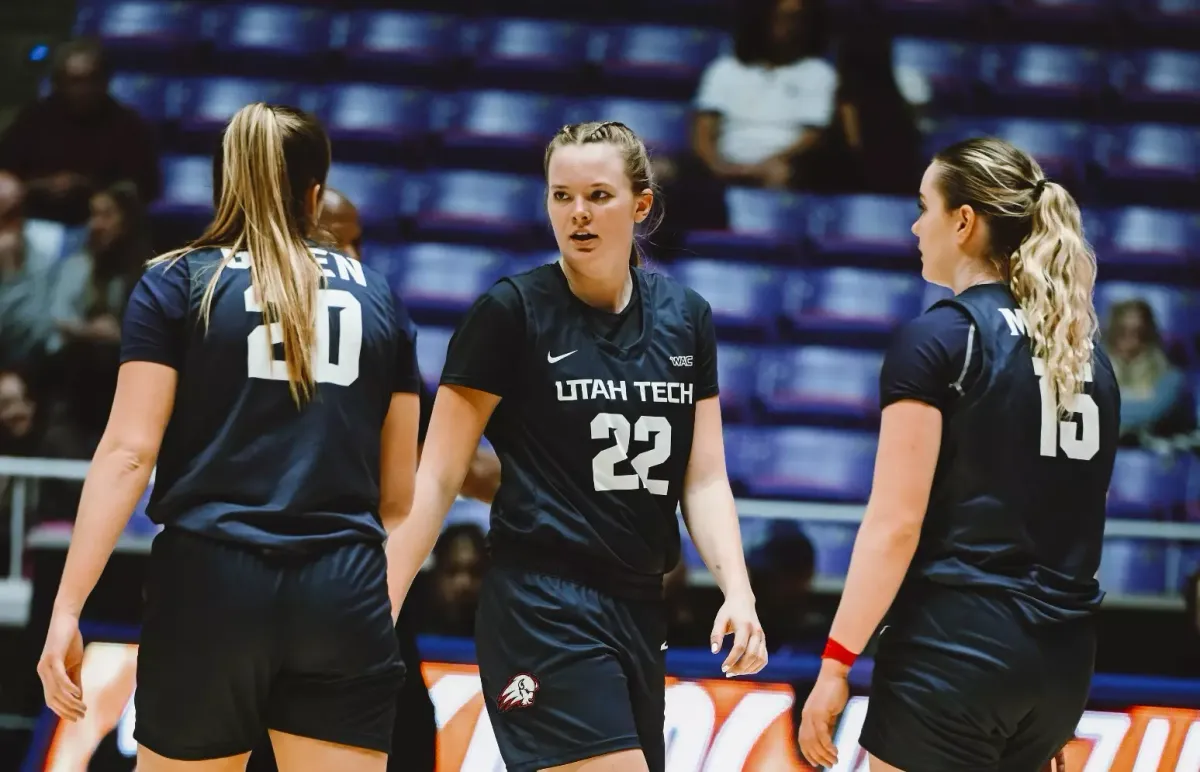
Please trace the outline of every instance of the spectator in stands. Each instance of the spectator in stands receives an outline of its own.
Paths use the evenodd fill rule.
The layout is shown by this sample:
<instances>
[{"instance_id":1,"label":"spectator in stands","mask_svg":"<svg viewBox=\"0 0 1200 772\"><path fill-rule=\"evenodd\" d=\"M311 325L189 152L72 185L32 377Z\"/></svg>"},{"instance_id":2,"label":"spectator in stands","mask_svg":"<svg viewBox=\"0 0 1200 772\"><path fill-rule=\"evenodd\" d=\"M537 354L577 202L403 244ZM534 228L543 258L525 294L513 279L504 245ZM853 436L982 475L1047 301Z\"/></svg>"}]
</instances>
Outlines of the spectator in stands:
<instances>
[{"instance_id":1,"label":"spectator in stands","mask_svg":"<svg viewBox=\"0 0 1200 772\"><path fill-rule=\"evenodd\" d=\"M0 171L0 368L33 365L43 356L53 333L53 321L49 311L50 294L53 285L54 255L38 248L39 240L29 238L29 224L24 215L24 187L15 176Z\"/></svg>"},{"instance_id":2,"label":"spectator in stands","mask_svg":"<svg viewBox=\"0 0 1200 772\"><path fill-rule=\"evenodd\" d=\"M696 98L691 155L657 164L658 177L672 206L664 239L675 238L678 231L699 227L710 229L725 227L724 186L731 184L778 188L805 187L809 181L808 165L822 132L832 118L838 73L821 57L825 44L825 9L823 0L740 0L733 55L720 56L708 65L702 76Z\"/></svg>"},{"instance_id":3,"label":"spectator in stands","mask_svg":"<svg viewBox=\"0 0 1200 772\"><path fill-rule=\"evenodd\" d=\"M332 244L336 245L344 254L357 260L361 260L362 236L362 228L356 207L344 194L332 188L326 188L323 194L320 227L327 231Z\"/></svg>"},{"instance_id":4,"label":"spectator in stands","mask_svg":"<svg viewBox=\"0 0 1200 772\"><path fill-rule=\"evenodd\" d=\"M460 523L446 528L438 539L433 551L433 565L431 570L432 598L425 621L425 631L435 634L473 638L475 613L486 560L486 536L476 524Z\"/></svg>"},{"instance_id":5,"label":"spectator in stands","mask_svg":"<svg viewBox=\"0 0 1200 772\"><path fill-rule=\"evenodd\" d=\"M25 375L18 371L0 369L0 456L33 457L74 457L77 440L70 428L52 419L43 411L32 393ZM46 481L41 482L36 492L32 491L26 505L36 508L28 513L28 523L36 521L39 513L46 518L69 519L75 513L81 484L73 481ZM9 488L11 481L0 475L0 522L6 522L11 502Z\"/></svg>"},{"instance_id":6,"label":"spectator in stands","mask_svg":"<svg viewBox=\"0 0 1200 772\"><path fill-rule=\"evenodd\" d=\"M1112 307L1105 339L1121 394L1121 437L1124 442L1135 444L1187 434L1196 430L1196 417L1184 374L1170 362L1163 347L1160 332L1151 307L1145 300L1135 299L1117 303Z\"/></svg>"},{"instance_id":7,"label":"spectator in stands","mask_svg":"<svg viewBox=\"0 0 1200 772\"><path fill-rule=\"evenodd\" d=\"M825 631L830 620L817 618L811 609L810 596L815 567L815 552L812 542L798 525L790 521L779 521L771 528L771 535L751 562L750 573L761 621L768 637L770 653L800 653L819 654L825 640Z\"/></svg>"},{"instance_id":8,"label":"spectator in stands","mask_svg":"<svg viewBox=\"0 0 1200 772\"><path fill-rule=\"evenodd\" d=\"M919 184L924 166L921 150L922 135L919 131L915 106L929 100L929 86L919 72L893 68L892 37L878 25L858 25L838 45L836 109L831 127L824 135L818 152L813 153L813 173L810 187L827 193L858 192L905 195Z\"/></svg>"},{"instance_id":9,"label":"spectator in stands","mask_svg":"<svg viewBox=\"0 0 1200 772\"><path fill-rule=\"evenodd\" d=\"M17 174L28 185L28 206L32 216L74 223L87 219L89 199L93 192L123 179L133 180L143 201L155 200L160 188L158 161L151 129L133 110L118 103L108 92L109 75L101 46L92 40L66 42L57 53L53 66L51 95L24 108L0 139L0 168Z\"/></svg>"}]
</instances>

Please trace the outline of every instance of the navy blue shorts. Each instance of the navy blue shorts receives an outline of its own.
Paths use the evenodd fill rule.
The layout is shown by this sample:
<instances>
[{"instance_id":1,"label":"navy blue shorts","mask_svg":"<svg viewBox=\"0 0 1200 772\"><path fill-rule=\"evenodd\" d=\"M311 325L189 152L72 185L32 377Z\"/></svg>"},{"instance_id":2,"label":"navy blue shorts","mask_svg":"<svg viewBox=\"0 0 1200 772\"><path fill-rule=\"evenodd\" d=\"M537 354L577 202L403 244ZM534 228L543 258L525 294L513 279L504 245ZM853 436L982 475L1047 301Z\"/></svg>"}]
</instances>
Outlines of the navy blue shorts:
<instances>
[{"instance_id":1,"label":"navy blue shorts","mask_svg":"<svg viewBox=\"0 0 1200 772\"><path fill-rule=\"evenodd\" d=\"M880 636L867 714L860 736L860 746L881 760L908 772L1037 772L1073 736L1085 707L1094 668L1095 630L1092 619L1036 627L1028 624L1004 595L945 587L922 593L920 602L908 604L893 617Z\"/></svg>"},{"instance_id":2,"label":"navy blue shorts","mask_svg":"<svg viewBox=\"0 0 1200 772\"><path fill-rule=\"evenodd\" d=\"M273 554L168 528L155 538L151 552L137 670L135 740L155 753L176 760L200 760L238 755L254 749L267 729L377 751L390 752L396 697L405 675L392 623L386 584L386 559L381 544L348 543L308 556Z\"/></svg>"},{"instance_id":3,"label":"navy blue shorts","mask_svg":"<svg viewBox=\"0 0 1200 772\"><path fill-rule=\"evenodd\" d=\"M641 748L651 772L663 772L665 764L664 728L665 706L665 615L661 601L626 601L561 578L496 566L485 576L476 620L476 647L484 697L499 748L508 772L529 772L628 749Z\"/></svg>"}]
</instances>

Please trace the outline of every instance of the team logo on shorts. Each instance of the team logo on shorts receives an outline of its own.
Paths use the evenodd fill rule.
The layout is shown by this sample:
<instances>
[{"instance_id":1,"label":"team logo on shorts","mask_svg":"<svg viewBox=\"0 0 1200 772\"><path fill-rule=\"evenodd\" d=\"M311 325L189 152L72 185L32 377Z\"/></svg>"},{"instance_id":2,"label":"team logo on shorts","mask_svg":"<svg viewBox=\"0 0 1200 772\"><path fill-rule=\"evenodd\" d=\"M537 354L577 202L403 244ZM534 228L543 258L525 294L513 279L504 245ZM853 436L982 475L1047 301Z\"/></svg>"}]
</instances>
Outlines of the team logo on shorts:
<instances>
[{"instance_id":1,"label":"team logo on shorts","mask_svg":"<svg viewBox=\"0 0 1200 772\"><path fill-rule=\"evenodd\" d=\"M497 701L499 709L504 712L517 708L523 708L533 705L536 693L540 687L538 680L532 675L525 673L521 673L510 679Z\"/></svg>"}]
</instances>

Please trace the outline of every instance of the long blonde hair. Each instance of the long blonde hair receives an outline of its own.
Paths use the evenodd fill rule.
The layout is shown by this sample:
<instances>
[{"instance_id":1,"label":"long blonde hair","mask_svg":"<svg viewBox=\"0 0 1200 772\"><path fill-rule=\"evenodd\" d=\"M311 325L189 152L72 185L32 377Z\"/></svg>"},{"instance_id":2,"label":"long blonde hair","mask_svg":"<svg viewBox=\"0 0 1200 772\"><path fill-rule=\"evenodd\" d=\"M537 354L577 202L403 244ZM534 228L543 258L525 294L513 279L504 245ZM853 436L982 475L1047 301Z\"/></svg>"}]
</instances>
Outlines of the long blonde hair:
<instances>
[{"instance_id":1,"label":"long blonde hair","mask_svg":"<svg viewBox=\"0 0 1200 772\"><path fill-rule=\"evenodd\" d=\"M306 197L314 185L324 186L330 163L330 142L317 119L292 107L252 103L237 111L223 133L221 152L214 162L215 217L200 237L186 247L158 256L150 264L177 259L196 249L221 246L229 248L208 282L201 304L201 318L208 327L215 290L222 272L231 260L243 252L249 257L251 282L260 305L264 326L279 324L291 395L299 407L312 397L315 387L313 352L316 341L317 294L325 279L305 240L311 229L314 214L306 210ZM273 336L267 336L267 346L271 348Z\"/></svg>"},{"instance_id":2,"label":"long blonde hair","mask_svg":"<svg viewBox=\"0 0 1200 772\"><path fill-rule=\"evenodd\" d=\"M1060 413L1067 414L1091 364L1098 321L1092 301L1096 277L1096 258L1084 237L1079 207L1067 189L1047 178L1036 160L1005 141L993 138L978 138L961 141L937 153L934 159L939 166L938 185L949 209L969 205L988 223L990 236L988 258L1005 278L1024 315L1034 356L1041 358Z\"/></svg>"}]
</instances>

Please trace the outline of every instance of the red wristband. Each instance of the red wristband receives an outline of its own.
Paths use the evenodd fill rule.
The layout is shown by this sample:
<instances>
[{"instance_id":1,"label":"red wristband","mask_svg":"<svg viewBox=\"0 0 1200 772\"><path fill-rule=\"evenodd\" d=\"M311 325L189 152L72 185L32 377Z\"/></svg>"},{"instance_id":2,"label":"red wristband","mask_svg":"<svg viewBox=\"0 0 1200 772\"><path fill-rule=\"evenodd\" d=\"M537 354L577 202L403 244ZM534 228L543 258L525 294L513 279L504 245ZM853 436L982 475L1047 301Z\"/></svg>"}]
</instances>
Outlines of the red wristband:
<instances>
[{"instance_id":1,"label":"red wristband","mask_svg":"<svg viewBox=\"0 0 1200 772\"><path fill-rule=\"evenodd\" d=\"M858 656L850 651L831 637L828 639L821 657L823 659L831 659L844 665L848 668L852 667Z\"/></svg>"}]
</instances>

